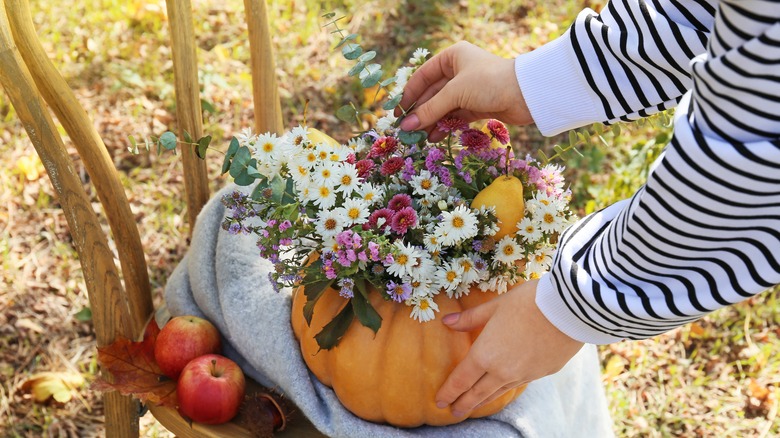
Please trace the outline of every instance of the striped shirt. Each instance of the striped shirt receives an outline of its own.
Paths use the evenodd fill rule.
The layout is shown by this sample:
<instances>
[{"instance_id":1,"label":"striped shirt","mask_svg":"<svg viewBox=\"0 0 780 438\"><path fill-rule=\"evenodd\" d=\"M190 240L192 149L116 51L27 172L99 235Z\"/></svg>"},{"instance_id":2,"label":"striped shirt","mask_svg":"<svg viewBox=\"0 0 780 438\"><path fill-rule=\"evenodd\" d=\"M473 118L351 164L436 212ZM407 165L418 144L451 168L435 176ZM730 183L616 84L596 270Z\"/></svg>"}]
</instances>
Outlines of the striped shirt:
<instances>
[{"instance_id":1,"label":"striped shirt","mask_svg":"<svg viewBox=\"0 0 780 438\"><path fill-rule=\"evenodd\" d=\"M632 120L676 106L673 137L651 171L647 181L634 196L583 218L563 233L552 268L538 282L536 302L543 313L559 330L580 341L599 344L651 337L697 319L714 310L743 300L780 283L780 0L614 0L599 13L583 10L565 35L515 60L516 73L530 111L543 134L550 135L595 122L609 123Z\"/></svg>"}]
</instances>

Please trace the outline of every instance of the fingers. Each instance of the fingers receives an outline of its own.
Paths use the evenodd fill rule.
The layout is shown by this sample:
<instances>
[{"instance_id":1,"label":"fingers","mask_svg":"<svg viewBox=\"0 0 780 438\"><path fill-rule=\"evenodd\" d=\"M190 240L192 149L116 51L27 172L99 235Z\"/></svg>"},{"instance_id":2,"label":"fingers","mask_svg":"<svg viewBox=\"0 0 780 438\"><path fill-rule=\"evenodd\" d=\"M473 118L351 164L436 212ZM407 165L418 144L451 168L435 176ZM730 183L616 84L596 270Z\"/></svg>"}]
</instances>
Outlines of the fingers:
<instances>
[{"instance_id":1,"label":"fingers","mask_svg":"<svg viewBox=\"0 0 780 438\"><path fill-rule=\"evenodd\" d=\"M435 84L442 80L447 81L454 76L451 59L451 50L448 48L433 57L422 65L409 79L404 89L403 97L400 103L400 108L408 108L412 103L417 102L426 90ZM400 115L400 110L396 109L396 116Z\"/></svg>"},{"instance_id":2,"label":"fingers","mask_svg":"<svg viewBox=\"0 0 780 438\"><path fill-rule=\"evenodd\" d=\"M494 313L496 304L495 299L459 313L449 314L443 317L442 322L450 328L459 331L471 331L483 327Z\"/></svg>"},{"instance_id":3,"label":"fingers","mask_svg":"<svg viewBox=\"0 0 780 438\"><path fill-rule=\"evenodd\" d=\"M458 364L449 376L438 392L435 399L438 407L443 408L453 403L463 394L470 390L485 374L485 370L475 361L470 353L465 359ZM486 397L494 392L495 390L485 395Z\"/></svg>"},{"instance_id":4,"label":"fingers","mask_svg":"<svg viewBox=\"0 0 780 438\"><path fill-rule=\"evenodd\" d=\"M493 374L488 373L483 375L470 389L462 394L451 406L451 410L454 416L458 417L463 416L474 410L475 408L497 392L504 386L502 381Z\"/></svg>"}]
</instances>

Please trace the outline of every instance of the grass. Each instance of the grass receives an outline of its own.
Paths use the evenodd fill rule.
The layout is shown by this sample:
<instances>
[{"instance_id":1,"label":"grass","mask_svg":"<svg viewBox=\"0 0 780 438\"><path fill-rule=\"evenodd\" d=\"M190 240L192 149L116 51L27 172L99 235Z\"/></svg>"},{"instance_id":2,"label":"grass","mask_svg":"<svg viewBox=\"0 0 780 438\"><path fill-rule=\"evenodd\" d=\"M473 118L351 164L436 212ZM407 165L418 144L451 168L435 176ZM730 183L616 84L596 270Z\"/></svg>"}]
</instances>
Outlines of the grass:
<instances>
[{"instance_id":1,"label":"grass","mask_svg":"<svg viewBox=\"0 0 780 438\"><path fill-rule=\"evenodd\" d=\"M34 403L21 384L40 371L78 370L92 380L96 371L93 331L81 312L88 304L82 273L70 242L69 232L51 185L4 94L0 95L0 235L0 436L90 436L102 434L102 407L98 396L84 386L69 403ZM90 114L117 166L141 232L157 303L168 276L187 248L188 229L182 195L182 178L178 156L127 153L128 135L141 139L176 127L171 65L164 1L80 0L73 4L37 1L32 4L36 26L46 49ZM773 292L712 314L700 321L651 340L621 343L600 347L605 387L618 436L768 436L780 434L777 399L780 382L778 292ZM464 38L506 57L527 51L562 33L580 8L595 1L555 0L550 2L484 1L305 1L271 3L270 8L285 121L289 127L302 121L304 104L308 101L307 121L339 137L347 134L332 114L348 98L363 106L371 103L344 73L349 65L331 50L334 40L320 28L320 12L334 10L350 15L349 30L360 33L365 46L376 49L385 66L398 66L418 45L435 51ZM217 2L193 1L203 97L218 110L206 116L205 127L219 148L233 132L251 124L250 80L241 1ZM642 173L661 147L668 130L652 123L596 134L584 131L579 154L565 155L577 206L584 214L631 194L642 181ZM532 129L513 129L514 144L551 153L554 143L566 143L564 138L545 139ZM147 415L142 420L144 436L171 436ZM90 195L95 197L73 148L70 153ZM212 160L213 189L224 185Z\"/></svg>"}]
</instances>

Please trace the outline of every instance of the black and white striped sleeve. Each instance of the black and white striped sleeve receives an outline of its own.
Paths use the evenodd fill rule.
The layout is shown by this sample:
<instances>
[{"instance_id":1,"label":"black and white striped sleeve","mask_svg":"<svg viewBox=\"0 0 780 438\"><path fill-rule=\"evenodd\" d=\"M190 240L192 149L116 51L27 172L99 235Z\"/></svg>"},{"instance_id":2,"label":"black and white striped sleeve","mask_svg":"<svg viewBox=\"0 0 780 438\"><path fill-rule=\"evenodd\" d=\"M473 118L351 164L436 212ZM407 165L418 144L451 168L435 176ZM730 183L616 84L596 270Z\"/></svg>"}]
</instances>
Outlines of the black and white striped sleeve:
<instances>
[{"instance_id":1,"label":"black and white striped sleeve","mask_svg":"<svg viewBox=\"0 0 780 438\"><path fill-rule=\"evenodd\" d=\"M537 126L544 135L551 135L596 122L610 123L637 119L675 106L691 85L690 60L705 52L713 21L717 0L625 0L609 2L599 14L590 9L582 11L565 35L531 52L517 57L515 65L517 76Z\"/></svg>"},{"instance_id":2,"label":"black and white striped sleeve","mask_svg":"<svg viewBox=\"0 0 780 438\"><path fill-rule=\"evenodd\" d=\"M674 117L674 136L651 172L646 184L631 198L615 204L576 223L563 234L551 271L540 279L537 289L537 304L554 325L573 338L590 343L608 343L623 339L647 338L690 322L713 310L744 300L780 283L780 0L730 0L718 2L707 51L691 61L692 89L684 95ZM590 45L580 46L571 38L572 51L582 53L581 66L596 78L605 75L591 68L600 57ZM622 94L622 99L634 99L639 87L598 90L605 95ZM621 99L614 96L599 101L603 107ZM604 69L614 71L618 64L604 64ZM545 61L540 56L535 65L542 67Z\"/></svg>"}]
</instances>

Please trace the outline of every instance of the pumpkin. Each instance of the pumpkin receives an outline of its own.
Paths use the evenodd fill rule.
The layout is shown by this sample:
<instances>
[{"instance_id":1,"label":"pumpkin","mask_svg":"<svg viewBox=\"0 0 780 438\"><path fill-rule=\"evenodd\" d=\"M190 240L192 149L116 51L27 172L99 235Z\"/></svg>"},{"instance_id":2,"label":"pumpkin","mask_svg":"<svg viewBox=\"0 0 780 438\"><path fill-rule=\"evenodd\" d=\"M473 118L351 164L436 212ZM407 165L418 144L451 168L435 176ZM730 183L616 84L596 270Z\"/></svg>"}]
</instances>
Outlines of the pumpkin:
<instances>
[{"instance_id":1,"label":"pumpkin","mask_svg":"<svg viewBox=\"0 0 780 438\"><path fill-rule=\"evenodd\" d=\"M382 326L376 334L355 319L338 344L330 350L321 350L314 337L348 302L332 289L326 290L315 305L311 325L307 324L303 314L303 307L307 300L301 286L294 293L291 319L294 332L299 341L303 357L308 367L322 383L332 388L343 405L355 415L369 421L389 424L400 427L414 427L422 425L447 425L459 422L468 417L454 417L449 408L439 409L435 403L435 395L449 374L465 356L479 332L457 332L446 327L439 318L423 323L410 318L410 308L384 299L375 289L369 293L369 301L382 318ZM451 299L442 293L435 297L441 316L474 307L498 295L473 289L470 294L459 299ZM476 418L496 413L514 399L524 390L524 386L511 390L495 400L471 412L469 417Z\"/></svg>"}]
</instances>

